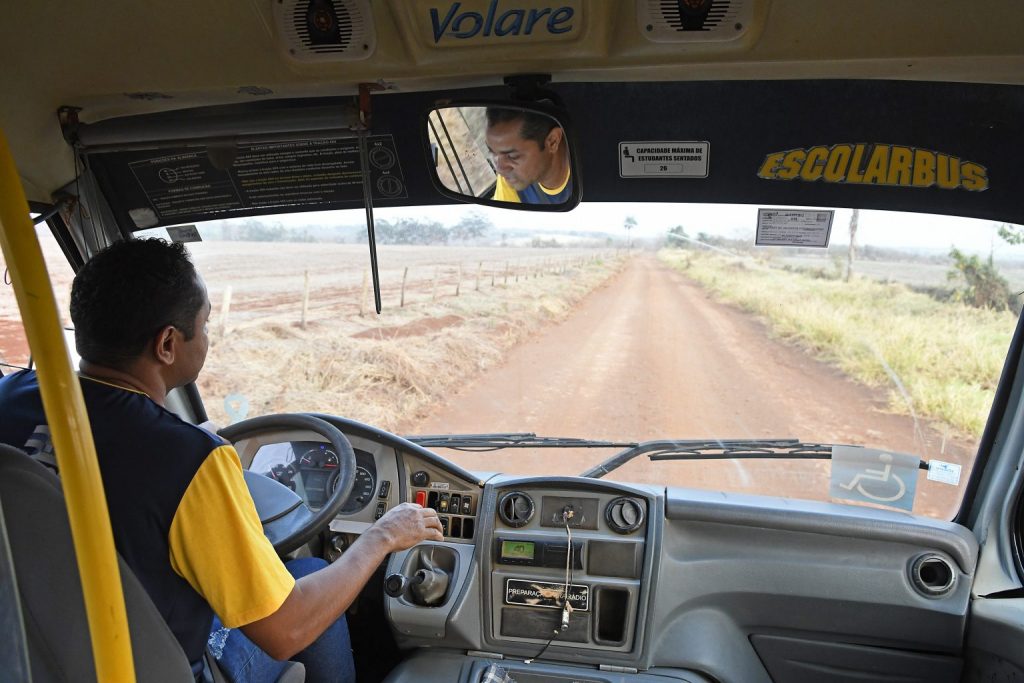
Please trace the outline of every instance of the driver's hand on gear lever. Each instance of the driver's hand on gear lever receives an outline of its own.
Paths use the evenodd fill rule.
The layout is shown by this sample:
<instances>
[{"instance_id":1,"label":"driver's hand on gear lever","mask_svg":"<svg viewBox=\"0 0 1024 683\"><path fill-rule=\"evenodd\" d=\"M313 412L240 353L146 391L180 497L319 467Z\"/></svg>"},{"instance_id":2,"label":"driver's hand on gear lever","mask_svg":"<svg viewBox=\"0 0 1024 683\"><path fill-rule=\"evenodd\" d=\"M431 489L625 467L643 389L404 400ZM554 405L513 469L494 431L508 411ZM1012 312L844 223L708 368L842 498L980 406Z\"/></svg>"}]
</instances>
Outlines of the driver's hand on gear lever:
<instances>
[{"instance_id":1,"label":"driver's hand on gear lever","mask_svg":"<svg viewBox=\"0 0 1024 683\"><path fill-rule=\"evenodd\" d=\"M414 546L423 541L443 541L442 525L435 510L412 503L403 503L390 510L373 525L371 531L381 534L392 552L406 549Z\"/></svg>"}]
</instances>

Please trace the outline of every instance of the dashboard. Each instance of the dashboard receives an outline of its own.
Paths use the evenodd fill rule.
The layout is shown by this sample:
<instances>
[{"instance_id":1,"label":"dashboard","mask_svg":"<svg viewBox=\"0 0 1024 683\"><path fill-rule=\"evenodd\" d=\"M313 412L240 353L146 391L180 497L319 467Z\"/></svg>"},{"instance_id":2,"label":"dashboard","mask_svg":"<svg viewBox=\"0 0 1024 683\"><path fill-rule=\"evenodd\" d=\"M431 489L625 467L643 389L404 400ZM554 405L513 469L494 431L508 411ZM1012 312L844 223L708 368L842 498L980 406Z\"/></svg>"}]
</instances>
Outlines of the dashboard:
<instances>
[{"instance_id":1,"label":"dashboard","mask_svg":"<svg viewBox=\"0 0 1024 683\"><path fill-rule=\"evenodd\" d=\"M341 418L322 416L344 432L354 447L358 469L355 486L329 528L338 535L359 535L392 506L411 501L437 510L446 540L391 554L385 570L383 610L398 646L410 653L388 676L389 683L480 682L497 660L519 681L614 683L650 681L847 681L852 672L908 671L908 680L957 681L977 546L972 533L957 525L893 512L814 502L628 484L576 477L526 477L466 471L437 454L397 436ZM240 440L235 444L244 466L289 487L311 507L321 506L339 477L337 458L323 437L305 430L288 429Z\"/></svg>"}]
</instances>

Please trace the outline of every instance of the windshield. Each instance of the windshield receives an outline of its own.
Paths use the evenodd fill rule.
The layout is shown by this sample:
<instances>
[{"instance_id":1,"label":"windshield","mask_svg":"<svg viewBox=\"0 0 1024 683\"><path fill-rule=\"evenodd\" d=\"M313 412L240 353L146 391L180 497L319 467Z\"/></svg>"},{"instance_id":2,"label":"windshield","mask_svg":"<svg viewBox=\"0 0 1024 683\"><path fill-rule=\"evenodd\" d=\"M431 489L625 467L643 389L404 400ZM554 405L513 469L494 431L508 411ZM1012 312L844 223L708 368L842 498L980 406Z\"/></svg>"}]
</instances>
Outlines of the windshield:
<instances>
[{"instance_id":1,"label":"windshield","mask_svg":"<svg viewBox=\"0 0 1024 683\"><path fill-rule=\"evenodd\" d=\"M517 433L616 441L796 439L800 442L862 446L942 464L913 472L913 512L950 519L959 505L1020 308L1016 294L1024 289L1024 249L1011 243L1015 228L986 221L890 212L828 209L827 247L757 246L758 206L585 204L570 213L537 215L461 206L376 211L383 313L375 314L362 212L334 212L208 222L197 226L202 240L188 245L212 299L210 354L199 385L211 419L222 425L257 415L289 411L317 411L343 415L405 435ZM836 498L830 460L731 458L707 461L658 461L639 456L606 476L624 481L826 500ZM576 476L620 451L622 447L441 452L469 470Z\"/></svg>"}]
</instances>

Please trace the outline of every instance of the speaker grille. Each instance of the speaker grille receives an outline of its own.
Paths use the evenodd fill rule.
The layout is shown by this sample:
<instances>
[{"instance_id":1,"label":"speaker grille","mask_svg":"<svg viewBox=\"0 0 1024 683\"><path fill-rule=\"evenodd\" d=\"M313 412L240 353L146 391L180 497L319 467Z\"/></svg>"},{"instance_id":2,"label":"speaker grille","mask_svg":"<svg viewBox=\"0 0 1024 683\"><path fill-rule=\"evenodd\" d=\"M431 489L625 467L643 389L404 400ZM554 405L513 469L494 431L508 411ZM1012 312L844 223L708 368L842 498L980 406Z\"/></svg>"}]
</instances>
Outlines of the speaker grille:
<instances>
[{"instance_id":1,"label":"speaker grille","mask_svg":"<svg viewBox=\"0 0 1024 683\"><path fill-rule=\"evenodd\" d=\"M365 59L373 53L376 43L375 29L368 0L279 0L274 4L277 26L286 51L290 58L303 62L327 62L350 61Z\"/></svg>"},{"instance_id":2,"label":"speaker grille","mask_svg":"<svg viewBox=\"0 0 1024 683\"><path fill-rule=\"evenodd\" d=\"M637 17L640 30L651 42L719 42L735 40L746 33L753 16L753 0L641 0L637 5Z\"/></svg>"}]
</instances>

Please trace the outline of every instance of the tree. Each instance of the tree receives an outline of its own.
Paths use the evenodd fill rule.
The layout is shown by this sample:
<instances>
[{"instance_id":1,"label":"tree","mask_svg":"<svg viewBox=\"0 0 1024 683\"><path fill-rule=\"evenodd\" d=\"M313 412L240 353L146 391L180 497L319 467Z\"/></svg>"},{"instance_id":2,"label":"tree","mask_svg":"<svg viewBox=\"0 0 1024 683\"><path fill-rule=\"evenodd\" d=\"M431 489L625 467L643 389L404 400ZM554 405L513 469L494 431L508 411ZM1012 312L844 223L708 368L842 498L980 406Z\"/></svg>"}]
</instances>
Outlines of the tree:
<instances>
[{"instance_id":1,"label":"tree","mask_svg":"<svg viewBox=\"0 0 1024 683\"><path fill-rule=\"evenodd\" d=\"M627 232L627 236L628 248L631 248L631 231L637 224L636 218L631 215L627 216L624 222L624 227Z\"/></svg>"},{"instance_id":2,"label":"tree","mask_svg":"<svg viewBox=\"0 0 1024 683\"><path fill-rule=\"evenodd\" d=\"M464 241L474 239L483 236L493 228L492 222L482 213L475 211L463 217L456 225L451 228L449 232L451 239Z\"/></svg>"},{"instance_id":3,"label":"tree","mask_svg":"<svg viewBox=\"0 0 1024 683\"><path fill-rule=\"evenodd\" d=\"M853 209L849 225L849 233L850 237L848 253L847 268L845 281L849 282L852 276L853 270L853 264L855 256L855 240L858 227L859 217L859 209Z\"/></svg>"},{"instance_id":4,"label":"tree","mask_svg":"<svg viewBox=\"0 0 1024 683\"><path fill-rule=\"evenodd\" d=\"M1008 223L996 224L998 235L1009 244L1014 245L1024 244L1024 228Z\"/></svg>"},{"instance_id":5,"label":"tree","mask_svg":"<svg viewBox=\"0 0 1024 683\"><path fill-rule=\"evenodd\" d=\"M967 256L953 246L949 255L954 260L953 269L946 274L949 281L962 280L963 286L955 292L954 298L975 307L1002 310L1011 308L1012 296L1007 281L997 273L991 254L986 262L982 262L977 255Z\"/></svg>"},{"instance_id":6,"label":"tree","mask_svg":"<svg viewBox=\"0 0 1024 683\"><path fill-rule=\"evenodd\" d=\"M683 226L675 226L669 230L666 239L667 246L678 248L684 247L689 244L689 238Z\"/></svg>"}]
</instances>

